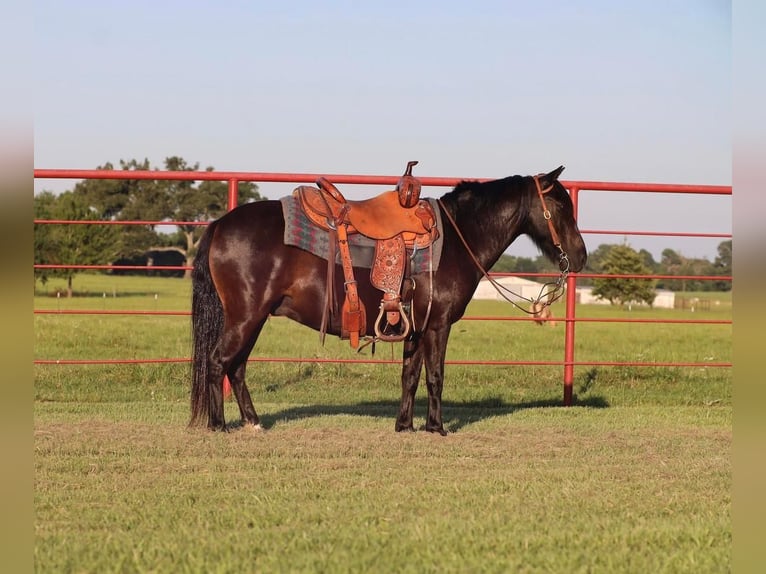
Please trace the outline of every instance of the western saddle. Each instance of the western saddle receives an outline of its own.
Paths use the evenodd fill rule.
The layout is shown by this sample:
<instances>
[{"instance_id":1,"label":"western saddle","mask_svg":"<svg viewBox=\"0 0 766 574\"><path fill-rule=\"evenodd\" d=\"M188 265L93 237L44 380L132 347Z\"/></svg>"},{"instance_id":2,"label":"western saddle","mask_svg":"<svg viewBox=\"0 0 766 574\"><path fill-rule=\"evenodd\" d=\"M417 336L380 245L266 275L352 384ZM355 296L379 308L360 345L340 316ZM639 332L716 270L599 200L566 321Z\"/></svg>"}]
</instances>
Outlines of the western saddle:
<instances>
[{"instance_id":1,"label":"western saddle","mask_svg":"<svg viewBox=\"0 0 766 574\"><path fill-rule=\"evenodd\" d=\"M408 252L429 247L438 237L435 214L428 200L420 200L421 182L412 175L412 168L419 162L410 160L395 189L366 200L358 201L347 201L335 186L322 176L317 181L318 187L300 186L293 193L298 199L302 210L310 221L329 233L329 244L326 301L320 330L323 339L326 330L328 314L336 311L333 289L337 247L344 275L345 295L341 318L341 338L349 338L352 348L358 348L360 337L366 336L366 308L359 298L347 236L358 233L375 241L375 253L370 274L371 284L383 292L378 315L374 325L376 339L393 342L404 340L411 332L411 323L402 304L402 289L407 266Z\"/></svg>"}]
</instances>

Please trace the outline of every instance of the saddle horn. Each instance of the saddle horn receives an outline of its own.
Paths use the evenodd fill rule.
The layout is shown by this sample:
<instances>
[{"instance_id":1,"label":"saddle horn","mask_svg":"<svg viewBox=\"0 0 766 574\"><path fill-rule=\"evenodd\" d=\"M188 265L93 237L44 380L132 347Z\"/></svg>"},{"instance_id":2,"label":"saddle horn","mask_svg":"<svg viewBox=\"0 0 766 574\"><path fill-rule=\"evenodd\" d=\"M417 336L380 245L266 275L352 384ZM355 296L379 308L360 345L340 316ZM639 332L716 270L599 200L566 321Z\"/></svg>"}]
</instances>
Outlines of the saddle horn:
<instances>
[{"instance_id":1,"label":"saddle horn","mask_svg":"<svg viewBox=\"0 0 766 574\"><path fill-rule=\"evenodd\" d=\"M398 195L400 206L407 208L411 208L418 204L421 189L421 183L416 177L412 175L412 168L419 163L418 160L408 161L405 172L398 181L396 188Z\"/></svg>"}]
</instances>

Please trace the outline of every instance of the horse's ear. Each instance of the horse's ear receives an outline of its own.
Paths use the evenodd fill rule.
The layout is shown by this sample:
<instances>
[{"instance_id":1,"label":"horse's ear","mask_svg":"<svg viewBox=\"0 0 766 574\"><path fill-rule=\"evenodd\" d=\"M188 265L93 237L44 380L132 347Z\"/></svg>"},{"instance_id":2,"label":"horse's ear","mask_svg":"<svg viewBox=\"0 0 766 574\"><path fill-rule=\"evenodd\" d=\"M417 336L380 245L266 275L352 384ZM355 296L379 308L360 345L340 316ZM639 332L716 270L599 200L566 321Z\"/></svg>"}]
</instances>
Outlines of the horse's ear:
<instances>
[{"instance_id":1,"label":"horse's ear","mask_svg":"<svg viewBox=\"0 0 766 574\"><path fill-rule=\"evenodd\" d=\"M565 168L564 166L561 166L546 174L539 175L539 180L540 186L544 194L552 188L553 184L558 178Z\"/></svg>"},{"instance_id":2,"label":"horse's ear","mask_svg":"<svg viewBox=\"0 0 766 574\"><path fill-rule=\"evenodd\" d=\"M558 180L558 178L565 168L565 166L559 166L559 167L549 173L548 173L546 177L550 180L551 183L556 180Z\"/></svg>"}]
</instances>

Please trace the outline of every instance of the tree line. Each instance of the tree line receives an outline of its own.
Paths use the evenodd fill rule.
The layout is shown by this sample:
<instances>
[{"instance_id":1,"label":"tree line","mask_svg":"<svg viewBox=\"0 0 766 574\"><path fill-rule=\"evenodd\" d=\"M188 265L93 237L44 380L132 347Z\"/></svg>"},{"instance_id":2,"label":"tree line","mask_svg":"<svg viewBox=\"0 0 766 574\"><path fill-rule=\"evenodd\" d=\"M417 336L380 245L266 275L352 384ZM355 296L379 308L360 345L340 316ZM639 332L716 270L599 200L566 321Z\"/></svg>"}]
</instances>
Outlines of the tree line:
<instances>
[{"instance_id":1,"label":"tree line","mask_svg":"<svg viewBox=\"0 0 766 574\"><path fill-rule=\"evenodd\" d=\"M718 245L716 257L712 262L706 258L688 258L670 248L663 249L660 262L655 261L651 253L644 249L637 251L627 244L602 244L589 254L586 266L582 273L601 275L659 275L668 276L658 279L646 278L583 277L578 279L579 286L593 286L593 294L609 301L613 304L624 305L631 302L652 304L656 294L656 289L665 289L673 291L727 291L731 290L732 263L732 240L725 240ZM536 258L517 257L504 254L491 270L495 272L520 273L558 273L558 269L541 255ZM702 276L718 277L722 279L695 279Z\"/></svg>"},{"instance_id":2,"label":"tree line","mask_svg":"<svg viewBox=\"0 0 766 574\"><path fill-rule=\"evenodd\" d=\"M155 263L154 258L170 261L163 264L191 265L204 227L194 223L206 223L223 215L227 211L228 183L220 181L124 180L91 179L76 183L73 189L57 195L46 190L34 197L34 219L98 221L167 221L176 226L175 233L162 233L157 230L158 224L134 225L74 225L36 224L34 232L34 264L68 265L145 265ZM238 182L238 204L242 204L263 199L256 184L249 182ZM52 276L66 277L70 296L75 270L35 269L35 279L44 283ZM164 160L163 169L169 171L200 171L199 163L189 164L182 158L173 155ZM120 169L131 171L158 170L146 160L119 161ZM113 170L115 165L106 162L99 170ZM212 166L203 171L215 171ZM174 253L175 259L166 256Z\"/></svg>"},{"instance_id":3,"label":"tree line","mask_svg":"<svg viewBox=\"0 0 766 574\"><path fill-rule=\"evenodd\" d=\"M167 265L191 266L204 226L193 223L206 223L223 215L227 209L228 187L227 182L209 181L131 180L88 179L76 184L72 190L57 194L47 191L34 195L34 219L93 221L166 221L177 227L174 233L159 232L156 224L132 225L70 225L36 224L34 232L34 260L36 264L81 265L150 265L159 269ZM664 249L659 263L647 250L636 251L628 245L601 244L589 254L585 273L687 276L731 276L732 240L720 242L715 260L685 257L672 249ZM615 303L627 301L648 301L656 288L678 291L729 291L732 282L689 279L625 279L617 280L580 278L579 285L593 285L594 292ZM490 271L510 273L540 273L559 272L543 255L533 258L503 255ZM35 280L44 283L52 276L66 277L70 296L75 270L35 269ZM242 204L263 199L255 183L239 182L238 203ZM164 160L163 169L169 171L200 171L199 163L189 164L181 157L173 156ZM155 170L147 159L141 160L119 161L120 170ZM162 274L189 276L187 272L157 271ZM113 170L115 165L107 163L96 169ZM212 166L204 171L215 171Z\"/></svg>"}]
</instances>

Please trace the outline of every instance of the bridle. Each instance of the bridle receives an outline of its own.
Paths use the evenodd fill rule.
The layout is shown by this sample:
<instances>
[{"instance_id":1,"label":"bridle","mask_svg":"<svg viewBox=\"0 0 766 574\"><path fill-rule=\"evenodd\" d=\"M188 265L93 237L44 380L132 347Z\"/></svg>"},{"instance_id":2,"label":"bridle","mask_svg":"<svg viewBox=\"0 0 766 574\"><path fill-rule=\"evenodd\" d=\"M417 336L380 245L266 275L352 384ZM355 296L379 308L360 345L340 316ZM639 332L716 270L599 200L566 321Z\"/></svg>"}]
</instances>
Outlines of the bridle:
<instances>
[{"instance_id":1,"label":"bridle","mask_svg":"<svg viewBox=\"0 0 766 574\"><path fill-rule=\"evenodd\" d=\"M439 205L454 229L474 263L482 274L503 298L524 312L531 315L543 308L550 305L561 297L564 292L566 279L570 271L570 264L568 256L562 246L561 241L552 221L552 215L546 204L544 196L553 189L555 183L542 190L539 179L544 174L532 175L543 210L543 216L546 222L554 244L559 250L559 262L560 276L554 281L543 284L537 297L533 299L525 297L502 285L488 274L471 249L457 225L454 219L444 205L441 199L438 200ZM510 295L533 304L531 310L526 309L515 302Z\"/></svg>"},{"instance_id":2,"label":"bridle","mask_svg":"<svg viewBox=\"0 0 766 574\"><path fill-rule=\"evenodd\" d=\"M542 190L539 180L540 175L532 176L543 208L543 216L545 219L554 244L559 249L559 267L562 274L568 274L570 265L568 256L562 247L560 239L552 222L552 218L551 213L546 204L544 195L553 189L555 182L544 190Z\"/></svg>"}]
</instances>

